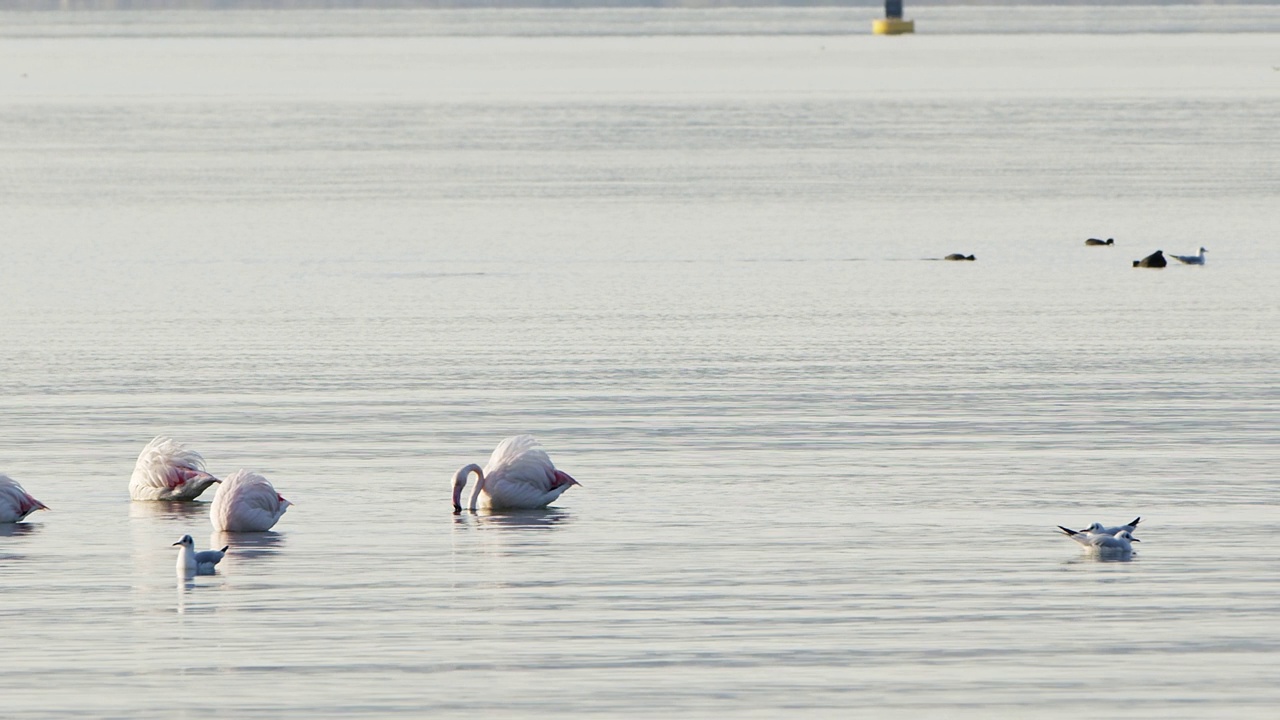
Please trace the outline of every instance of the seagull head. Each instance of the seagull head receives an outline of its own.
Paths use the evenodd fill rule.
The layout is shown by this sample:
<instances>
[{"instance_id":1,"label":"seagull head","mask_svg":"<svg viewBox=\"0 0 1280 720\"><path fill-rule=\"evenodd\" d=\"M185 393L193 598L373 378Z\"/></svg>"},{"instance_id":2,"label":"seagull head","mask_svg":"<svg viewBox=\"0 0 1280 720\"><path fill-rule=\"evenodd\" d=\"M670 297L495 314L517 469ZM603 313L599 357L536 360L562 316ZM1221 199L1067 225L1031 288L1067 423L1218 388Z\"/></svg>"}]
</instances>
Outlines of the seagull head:
<instances>
[{"instance_id":1,"label":"seagull head","mask_svg":"<svg viewBox=\"0 0 1280 720\"><path fill-rule=\"evenodd\" d=\"M177 542L173 543L173 546L184 546L190 549L194 549L194 543L193 538L189 535L185 535Z\"/></svg>"},{"instance_id":2,"label":"seagull head","mask_svg":"<svg viewBox=\"0 0 1280 720\"><path fill-rule=\"evenodd\" d=\"M1117 534L1117 537L1134 542L1140 542L1140 540L1132 535L1129 531L1125 530Z\"/></svg>"},{"instance_id":3,"label":"seagull head","mask_svg":"<svg viewBox=\"0 0 1280 720\"><path fill-rule=\"evenodd\" d=\"M1105 526L1098 522L1093 522L1088 526L1082 529L1081 532L1086 533L1095 533L1103 531L1105 528Z\"/></svg>"}]
</instances>

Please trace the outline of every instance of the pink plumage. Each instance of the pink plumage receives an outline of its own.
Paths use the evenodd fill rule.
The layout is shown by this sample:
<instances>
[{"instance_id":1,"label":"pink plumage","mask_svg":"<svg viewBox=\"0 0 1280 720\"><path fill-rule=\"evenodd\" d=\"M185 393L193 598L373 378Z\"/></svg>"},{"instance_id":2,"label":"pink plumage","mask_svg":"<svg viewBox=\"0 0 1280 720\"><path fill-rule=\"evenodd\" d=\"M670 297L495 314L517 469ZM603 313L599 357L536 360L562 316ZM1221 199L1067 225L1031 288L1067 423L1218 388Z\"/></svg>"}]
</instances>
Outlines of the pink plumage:
<instances>
[{"instance_id":1,"label":"pink plumage","mask_svg":"<svg viewBox=\"0 0 1280 720\"><path fill-rule=\"evenodd\" d=\"M229 532L259 532L271 529L292 503L282 497L265 477L247 470L239 470L222 481L211 504L210 517L214 530Z\"/></svg>"},{"instance_id":2,"label":"pink plumage","mask_svg":"<svg viewBox=\"0 0 1280 720\"><path fill-rule=\"evenodd\" d=\"M211 485L218 482L217 478L204 470L204 460L200 454L171 438L159 435L146 445L138 457L130 482L130 497L135 500L188 501L196 498Z\"/></svg>"},{"instance_id":3,"label":"pink plumage","mask_svg":"<svg viewBox=\"0 0 1280 720\"><path fill-rule=\"evenodd\" d=\"M16 523L21 521L36 510L49 509L45 505L33 497L17 482L6 475L0 474L0 523Z\"/></svg>"}]
</instances>

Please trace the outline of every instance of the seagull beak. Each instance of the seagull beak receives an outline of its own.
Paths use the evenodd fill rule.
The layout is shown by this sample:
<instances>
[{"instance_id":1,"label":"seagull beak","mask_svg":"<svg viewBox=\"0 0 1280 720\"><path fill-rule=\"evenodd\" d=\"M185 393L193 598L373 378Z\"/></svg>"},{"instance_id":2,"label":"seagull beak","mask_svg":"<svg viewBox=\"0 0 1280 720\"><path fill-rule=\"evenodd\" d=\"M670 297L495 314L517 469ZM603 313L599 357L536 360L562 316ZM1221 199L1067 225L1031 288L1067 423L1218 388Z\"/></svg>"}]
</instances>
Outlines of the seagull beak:
<instances>
[{"instance_id":1,"label":"seagull beak","mask_svg":"<svg viewBox=\"0 0 1280 720\"><path fill-rule=\"evenodd\" d=\"M183 544L180 540L179 542L172 543L172 546L179 546Z\"/></svg>"},{"instance_id":2,"label":"seagull beak","mask_svg":"<svg viewBox=\"0 0 1280 720\"><path fill-rule=\"evenodd\" d=\"M1137 538L1132 537L1130 538L1132 542L1142 542Z\"/></svg>"}]
</instances>

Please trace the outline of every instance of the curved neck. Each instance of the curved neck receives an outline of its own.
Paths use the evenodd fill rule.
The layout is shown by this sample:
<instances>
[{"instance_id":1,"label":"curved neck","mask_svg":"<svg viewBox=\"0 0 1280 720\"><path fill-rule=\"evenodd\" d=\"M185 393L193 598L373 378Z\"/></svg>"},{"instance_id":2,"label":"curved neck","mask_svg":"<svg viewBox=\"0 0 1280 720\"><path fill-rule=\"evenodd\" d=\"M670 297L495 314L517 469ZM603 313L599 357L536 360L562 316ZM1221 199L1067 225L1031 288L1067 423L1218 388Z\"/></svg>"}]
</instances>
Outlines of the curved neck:
<instances>
[{"instance_id":1,"label":"curved neck","mask_svg":"<svg viewBox=\"0 0 1280 720\"><path fill-rule=\"evenodd\" d=\"M484 476L483 471L479 465L475 464L470 464L460 469L455 475L453 493L453 503L455 512L461 511L461 494L465 486L470 473L475 472L479 477L473 498L471 504L471 509L475 509L476 496L479 492L484 480Z\"/></svg>"}]
</instances>

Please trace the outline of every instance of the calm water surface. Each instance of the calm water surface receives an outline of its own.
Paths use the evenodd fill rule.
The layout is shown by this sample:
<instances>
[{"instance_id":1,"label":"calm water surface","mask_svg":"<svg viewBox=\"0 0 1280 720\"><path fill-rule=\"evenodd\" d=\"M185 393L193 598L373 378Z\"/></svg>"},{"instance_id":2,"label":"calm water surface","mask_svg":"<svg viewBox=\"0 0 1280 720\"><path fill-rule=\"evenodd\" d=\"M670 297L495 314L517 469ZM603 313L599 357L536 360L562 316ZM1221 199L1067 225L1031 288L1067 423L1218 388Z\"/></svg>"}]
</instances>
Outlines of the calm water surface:
<instances>
[{"instance_id":1,"label":"calm water surface","mask_svg":"<svg viewBox=\"0 0 1280 720\"><path fill-rule=\"evenodd\" d=\"M1156 34L1084 34L1078 10L980 29L990 10L945 10L941 33L891 39L827 31L820 11L790 11L777 35L759 31L760 15L623 15L239 14L5 15L0 65L0 466L54 510L0 531L1 697L14 717L650 716L654 717L927 716L1271 717L1280 701L1280 520L1275 511L1280 449L1279 163L1280 21L1274 8L1151 10ZM270 534L211 538L206 506L130 503L126 483L140 447L161 432L193 444L218 475L255 468L297 504ZM558 464L584 482L546 513L453 516L448 502L451 473L517 431L538 434ZM1087 560L1053 526L1126 521L1141 514L1140 551L1129 563ZM178 583L171 544L184 534L232 549L216 575ZM1155 250L1188 255L1204 245L1209 264L1134 271L1129 263ZM974 264L931 261L951 251L977 254ZM1116 247L1084 248L1088 236L1116 237Z\"/></svg>"}]
</instances>

